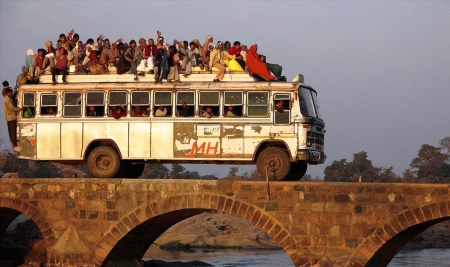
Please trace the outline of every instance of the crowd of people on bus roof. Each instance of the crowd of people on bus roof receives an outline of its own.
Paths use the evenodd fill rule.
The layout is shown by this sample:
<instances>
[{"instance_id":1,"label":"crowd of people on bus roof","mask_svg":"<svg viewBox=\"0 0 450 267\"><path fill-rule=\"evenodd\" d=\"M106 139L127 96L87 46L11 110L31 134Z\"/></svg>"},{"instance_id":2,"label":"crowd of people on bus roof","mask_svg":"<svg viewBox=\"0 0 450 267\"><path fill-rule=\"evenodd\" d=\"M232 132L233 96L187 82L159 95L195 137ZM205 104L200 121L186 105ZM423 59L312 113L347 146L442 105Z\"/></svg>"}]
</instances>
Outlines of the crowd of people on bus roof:
<instances>
[{"instance_id":1,"label":"crowd of people on bus roof","mask_svg":"<svg viewBox=\"0 0 450 267\"><path fill-rule=\"evenodd\" d=\"M279 64L266 63L266 56L257 53L258 46L254 44L248 48L237 40L232 44L228 41L214 43L213 36L208 35L202 45L197 38L190 42L173 40L173 44L165 43L160 31L157 31L156 43L151 37L147 42L144 38L140 38L137 44L134 39L127 44L120 38L113 42L101 35L96 40L89 38L84 44L79 35L73 29L66 35L61 33L55 47L50 39L45 42L45 48L39 48L36 55L33 49L28 49L25 65L22 69L23 80L18 83L38 83L41 74L51 74L53 85L57 82L56 75L62 75L62 82L66 84L69 70L77 74L103 74L111 71L120 74L132 73L135 80L146 74L153 74L155 78L155 83L162 83L162 79L168 82L180 82L180 76L181 71L184 77L191 75L194 67L199 67L200 70L212 73L213 69L218 72L213 81L220 82L223 78L227 67L231 71L245 71L259 80L273 81L278 80L285 81L285 77L281 76L282 68Z\"/></svg>"}]
</instances>

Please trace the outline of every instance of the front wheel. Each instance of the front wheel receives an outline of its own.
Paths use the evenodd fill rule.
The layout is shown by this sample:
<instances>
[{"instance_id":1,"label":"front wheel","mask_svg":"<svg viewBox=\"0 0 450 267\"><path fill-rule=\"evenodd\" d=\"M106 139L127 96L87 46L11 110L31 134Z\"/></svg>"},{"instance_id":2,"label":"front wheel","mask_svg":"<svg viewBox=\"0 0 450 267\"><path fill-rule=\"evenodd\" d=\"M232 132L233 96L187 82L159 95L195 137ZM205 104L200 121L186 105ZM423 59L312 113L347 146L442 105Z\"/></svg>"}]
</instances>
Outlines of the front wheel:
<instances>
[{"instance_id":1,"label":"front wheel","mask_svg":"<svg viewBox=\"0 0 450 267\"><path fill-rule=\"evenodd\" d=\"M91 173L94 177L101 178L110 178L114 177L117 173L120 167L121 161L120 163L120 158L117 152L113 147L109 146L100 146L95 148L94 148L88 157L88 168Z\"/></svg>"},{"instance_id":2,"label":"front wheel","mask_svg":"<svg viewBox=\"0 0 450 267\"><path fill-rule=\"evenodd\" d=\"M279 180L279 181L284 179L288 174L290 170L290 163L288 155L282 148L276 147L270 147L266 148L261 152L256 161L257 169L261 177L265 178L267 173L269 179Z\"/></svg>"}]
</instances>

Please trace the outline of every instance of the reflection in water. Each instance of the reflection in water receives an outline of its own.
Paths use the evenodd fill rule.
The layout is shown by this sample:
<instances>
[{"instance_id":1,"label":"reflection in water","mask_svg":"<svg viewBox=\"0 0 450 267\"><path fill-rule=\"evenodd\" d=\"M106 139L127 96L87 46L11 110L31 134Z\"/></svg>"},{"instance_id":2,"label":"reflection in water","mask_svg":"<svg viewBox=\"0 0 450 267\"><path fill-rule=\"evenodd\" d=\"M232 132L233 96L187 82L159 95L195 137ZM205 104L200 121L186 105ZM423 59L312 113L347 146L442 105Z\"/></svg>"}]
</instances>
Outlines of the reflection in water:
<instances>
[{"instance_id":1,"label":"reflection in water","mask_svg":"<svg viewBox=\"0 0 450 267\"><path fill-rule=\"evenodd\" d=\"M421 267L425 266L442 267L450 267L450 249L447 248L443 249L433 248L435 249L406 250L403 250L397 254L388 266L389 267Z\"/></svg>"},{"instance_id":2,"label":"reflection in water","mask_svg":"<svg viewBox=\"0 0 450 267\"><path fill-rule=\"evenodd\" d=\"M166 261L187 261L200 260L211 264L217 267L233 267L237 266L254 267L271 267L275 266L280 267L293 267L294 265L286 253L282 250L232 250L228 249L220 250L215 250L215 252L202 252L202 249L196 249L196 252L191 253L180 251L170 251L162 250L153 245L144 257L144 260L153 259L158 259ZM395 257L387 267L421 267L425 266L442 267L450 267L450 249L423 249L421 250L403 250Z\"/></svg>"},{"instance_id":3,"label":"reflection in water","mask_svg":"<svg viewBox=\"0 0 450 267\"><path fill-rule=\"evenodd\" d=\"M153 245L147 252L142 260L157 259L167 261L180 261L184 262L196 260L204 261L217 267L232 267L236 266L257 267L271 267L275 266L280 267L293 267L294 265L292 261L284 250L238 250L226 249L216 250L213 252L202 252L202 249L195 249L195 252L171 251L163 250Z\"/></svg>"}]
</instances>

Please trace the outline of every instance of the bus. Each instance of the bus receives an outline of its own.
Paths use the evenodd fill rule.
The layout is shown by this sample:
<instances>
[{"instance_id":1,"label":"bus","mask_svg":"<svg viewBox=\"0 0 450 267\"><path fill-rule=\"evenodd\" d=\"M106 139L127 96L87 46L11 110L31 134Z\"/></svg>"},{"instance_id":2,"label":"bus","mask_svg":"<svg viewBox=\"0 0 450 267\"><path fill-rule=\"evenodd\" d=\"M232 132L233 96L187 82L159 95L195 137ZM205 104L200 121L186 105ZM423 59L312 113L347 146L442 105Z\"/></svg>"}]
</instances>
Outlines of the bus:
<instances>
[{"instance_id":1,"label":"bus","mask_svg":"<svg viewBox=\"0 0 450 267\"><path fill-rule=\"evenodd\" d=\"M179 83L154 83L151 78L141 77L135 82L132 75L68 75L68 84L52 85L50 75L42 75L39 84L28 84L20 86L18 96L18 106L25 108L18 117L18 146L15 150L21 159L47 161L68 164L86 164L93 177L102 178L124 177L137 178L142 174L146 163L210 164L255 164L260 176L272 180L294 181L302 179L307 170L307 166L325 163L326 157L324 151L325 124L321 116L316 91L310 86L304 83L302 75L297 75L292 82L277 82L255 81L247 74L226 74L223 82L210 82L215 74L193 74Z\"/></svg>"}]
</instances>

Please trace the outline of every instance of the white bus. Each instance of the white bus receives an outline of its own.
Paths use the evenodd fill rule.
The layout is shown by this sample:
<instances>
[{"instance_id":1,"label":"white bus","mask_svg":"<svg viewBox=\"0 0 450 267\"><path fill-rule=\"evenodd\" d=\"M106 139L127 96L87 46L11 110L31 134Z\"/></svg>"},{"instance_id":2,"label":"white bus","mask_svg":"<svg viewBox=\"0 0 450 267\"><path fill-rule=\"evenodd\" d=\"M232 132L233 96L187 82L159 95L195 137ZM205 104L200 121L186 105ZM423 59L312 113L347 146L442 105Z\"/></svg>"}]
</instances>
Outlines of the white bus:
<instances>
[{"instance_id":1,"label":"white bus","mask_svg":"<svg viewBox=\"0 0 450 267\"><path fill-rule=\"evenodd\" d=\"M213 79L207 75L192 75L178 83L155 84L149 79L141 78L139 82L132 81L132 75L68 75L69 84L52 85L49 75L42 76L39 85L24 85L19 88L18 103L25 110L18 116L18 157L22 159L51 161L68 164L85 163L94 177L140 177L146 163L171 163L256 164L259 174L270 179L290 181L301 179L306 172L308 164L321 164L325 162L324 145L325 124L320 115L316 90L303 83L303 77L299 75L291 82L255 82L246 74L227 74L223 82L205 82ZM213 115L209 118L202 116L209 111ZM163 111L158 114L163 116L156 116L157 109ZM115 111L121 116L112 116Z\"/></svg>"}]
</instances>

